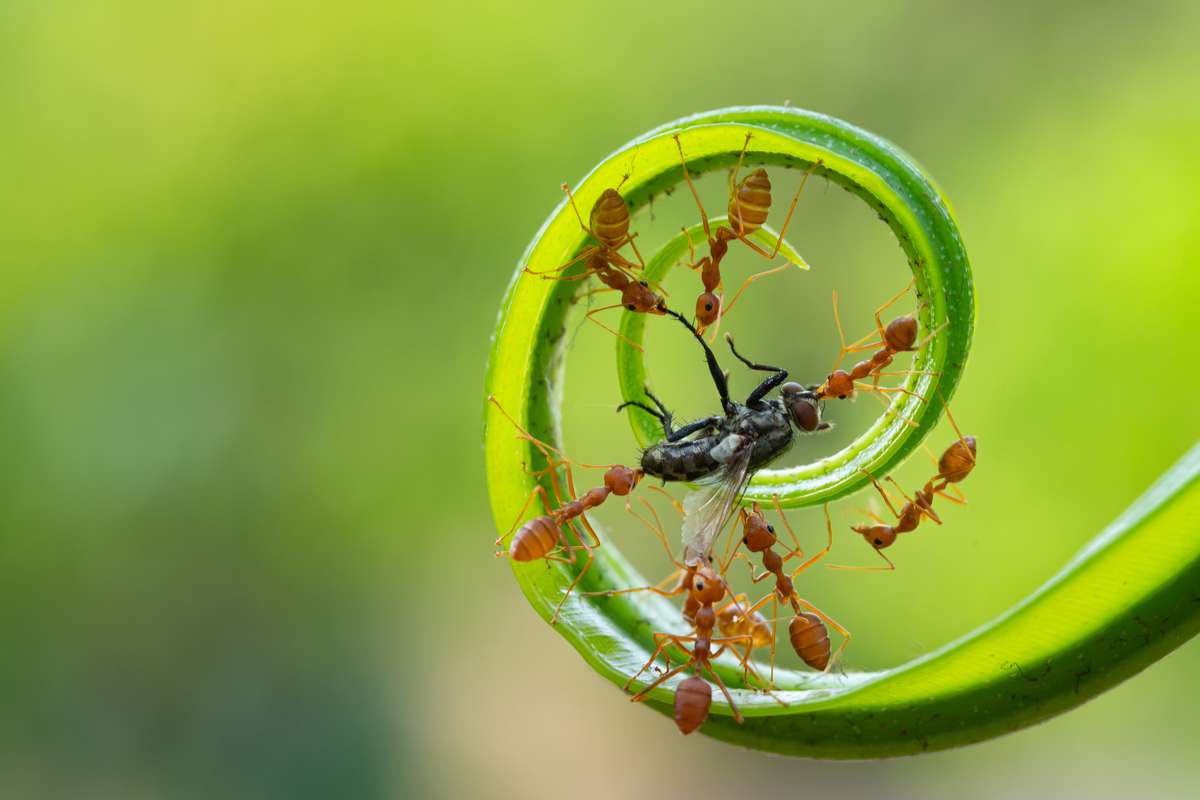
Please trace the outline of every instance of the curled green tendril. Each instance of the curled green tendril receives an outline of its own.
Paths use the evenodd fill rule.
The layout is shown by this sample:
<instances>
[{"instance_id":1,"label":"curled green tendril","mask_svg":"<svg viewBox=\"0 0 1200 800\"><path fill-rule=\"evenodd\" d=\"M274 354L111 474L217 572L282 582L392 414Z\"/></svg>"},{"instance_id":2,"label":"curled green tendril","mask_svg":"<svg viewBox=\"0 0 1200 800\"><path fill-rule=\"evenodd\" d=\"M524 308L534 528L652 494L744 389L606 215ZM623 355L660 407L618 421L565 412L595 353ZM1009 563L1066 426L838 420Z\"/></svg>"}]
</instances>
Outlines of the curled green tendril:
<instances>
[{"instance_id":1,"label":"curled green tendril","mask_svg":"<svg viewBox=\"0 0 1200 800\"><path fill-rule=\"evenodd\" d=\"M1176 647L1200 629L1200 460L1198 447L1052 580L1004 616L940 650L891 670L843 675L775 670L784 706L744 686L740 671L727 662L716 665L747 718L738 726L718 694L702 733L773 752L832 758L882 757L950 747L989 738L1053 716L1109 688ZM680 133L692 172L732 167L748 132L752 133L746 163L805 169L819 161L817 172L862 197L896 233L923 302L921 328L939 333L914 361L918 371L905 385L925 401L906 395L849 447L813 465L758 473L748 499L780 494L788 506L812 505L845 496L863 486L862 468L882 476L900 463L931 431L960 378L971 340L974 308L969 265L947 202L912 160L886 141L840 121L797 109L761 107L721 110L676 121L641 136L602 162L576 187L577 199L586 210L604 188L619 185L634 212L683 179L672 134ZM585 236L565 202L553 212L526 251L505 296L491 350L486 389L533 435L557 446L565 358L565 322L582 281L546 281L521 271L553 269L586 248ZM622 686L648 657L654 631L680 631L680 612L664 599L645 593L603 598L576 593L564 604L556 629L605 678ZM485 406L485 457L493 513L498 531L506 531L535 483L529 472L546 462L492 406ZM519 584L535 611L549 619L573 573L566 566L512 564ZM592 591L647 585L603 530L604 541L581 588ZM636 400L645 377L637 350L618 343L618 378L625 397ZM650 259L649 272L666 268L678 258L667 251L687 247L681 235ZM669 712L673 691L667 685L650 694L647 704ZM636 342L646 316L625 315L621 333ZM656 436L634 417L635 434L645 442Z\"/></svg>"}]
</instances>

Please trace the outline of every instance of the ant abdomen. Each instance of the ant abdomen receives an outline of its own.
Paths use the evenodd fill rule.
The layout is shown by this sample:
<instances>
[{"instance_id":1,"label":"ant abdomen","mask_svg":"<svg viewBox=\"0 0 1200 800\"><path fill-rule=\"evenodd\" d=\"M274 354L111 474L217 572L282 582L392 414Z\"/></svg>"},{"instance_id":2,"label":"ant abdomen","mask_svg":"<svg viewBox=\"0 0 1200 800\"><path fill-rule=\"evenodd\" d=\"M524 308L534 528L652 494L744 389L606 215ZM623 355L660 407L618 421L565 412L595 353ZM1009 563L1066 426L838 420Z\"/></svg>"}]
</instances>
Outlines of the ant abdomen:
<instances>
[{"instance_id":1,"label":"ant abdomen","mask_svg":"<svg viewBox=\"0 0 1200 800\"><path fill-rule=\"evenodd\" d=\"M630 213L625 201L615 189L607 188L601 195L593 206L590 217L590 225L592 233L598 241L607 246L615 247L625 242L630 226Z\"/></svg>"},{"instance_id":2,"label":"ant abdomen","mask_svg":"<svg viewBox=\"0 0 1200 800\"><path fill-rule=\"evenodd\" d=\"M694 675L686 678L676 687L674 706L674 720L681 733L688 735L700 727L707 718L712 701L712 687L700 677Z\"/></svg>"},{"instance_id":3,"label":"ant abdomen","mask_svg":"<svg viewBox=\"0 0 1200 800\"><path fill-rule=\"evenodd\" d=\"M822 671L828 666L830 657L830 644L826 626L818 616L810 612L800 612L789 622L789 637L794 650L801 659L811 668Z\"/></svg>"},{"instance_id":4,"label":"ant abdomen","mask_svg":"<svg viewBox=\"0 0 1200 800\"><path fill-rule=\"evenodd\" d=\"M919 328L917 320L911 316L902 316L894 319L886 326L884 333L885 344L892 350L899 352L911 350L916 342Z\"/></svg>"},{"instance_id":5,"label":"ant abdomen","mask_svg":"<svg viewBox=\"0 0 1200 800\"><path fill-rule=\"evenodd\" d=\"M510 543L509 556L514 561L526 562L545 557L559 543L561 536L559 527L550 516L542 516L529 521L516 531Z\"/></svg>"},{"instance_id":6,"label":"ant abdomen","mask_svg":"<svg viewBox=\"0 0 1200 800\"><path fill-rule=\"evenodd\" d=\"M766 221L772 200L771 193L771 184L765 169L759 168L742 180L730 200L728 208L729 221L734 231L746 235L760 228Z\"/></svg>"},{"instance_id":7,"label":"ant abdomen","mask_svg":"<svg viewBox=\"0 0 1200 800\"><path fill-rule=\"evenodd\" d=\"M976 441L974 436L968 436L953 443L942 455L938 463L939 472L942 478L950 483L957 483L965 479L970 473L975 465L976 455Z\"/></svg>"}]
</instances>

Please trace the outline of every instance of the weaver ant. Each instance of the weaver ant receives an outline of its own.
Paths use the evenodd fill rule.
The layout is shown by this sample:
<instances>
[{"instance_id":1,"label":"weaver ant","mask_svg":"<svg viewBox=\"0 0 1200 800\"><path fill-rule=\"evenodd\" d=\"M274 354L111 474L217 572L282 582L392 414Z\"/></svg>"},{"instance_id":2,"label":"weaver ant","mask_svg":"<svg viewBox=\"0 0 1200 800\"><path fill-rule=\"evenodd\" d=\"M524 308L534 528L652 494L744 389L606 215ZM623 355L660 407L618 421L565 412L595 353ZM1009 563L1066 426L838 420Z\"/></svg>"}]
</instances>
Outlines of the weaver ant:
<instances>
[{"instance_id":1,"label":"weaver ant","mask_svg":"<svg viewBox=\"0 0 1200 800\"><path fill-rule=\"evenodd\" d=\"M558 280L582 280L594 274L607 287L593 292L617 291L622 295L619 303L595 309L587 313L587 318L640 350L643 349L593 317L597 313L620 306L632 312L664 314L666 309L665 299L651 289L648 282L634 278L632 271L644 269L644 262L635 242L637 234L629 231L631 218L628 206L618 191L628 177L628 173L615 188L605 189L592 207L589 219L590 226L584 223L569 185L565 183L560 186L566 194L582 229L598 242L565 263L551 270L537 271L525 268L528 273L545 277L564 270L585 259L587 263L580 274ZM632 248L637 258L636 265L620 255L619 250L627 244Z\"/></svg>"},{"instance_id":2,"label":"weaver ant","mask_svg":"<svg viewBox=\"0 0 1200 800\"><path fill-rule=\"evenodd\" d=\"M948 406L943 403L948 418L958 437L936 461L937 472L911 499L892 477L886 478L906 501L898 512L887 490L869 473L865 473L898 522L891 526L874 513L868 512L875 525L860 524L851 526L852 530L862 536L888 565L884 567L857 567L830 565L832 569L875 571L895 570L894 564L882 551L893 544L899 534L915 530L925 517L937 524L943 524L933 508L934 499L939 496L957 504L965 504L966 498L957 484L969 476L975 465L977 448L975 437L962 434L951 414ZM947 493L953 489L954 495Z\"/></svg>"},{"instance_id":3,"label":"weaver ant","mask_svg":"<svg viewBox=\"0 0 1200 800\"><path fill-rule=\"evenodd\" d=\"M503 540L512 535L508 550L501 549L494 555L525 563L539 559L574 564L576 551L583 550L588 560L574 578L556 607L550 622L556 624L558 615L570 594L581 581L593 562L592 550L600 546L600 539L585 514L603 503L611 495L626 496L637 486L644 472L621 465L593 465L573 462L552 446L532 436L509 415L493 395L487 398L518 431L517 438L529 441L540 451L547 462L546 469L530 473L536 476L549 474L557 507L552 508L545 487L538 483L530 493L509 530L495 540L496 547L502 547ZM592 488L581 496L577 495L571 464L586 468L605 470L603 486ZM539 496L548 513L528 521L518 527L533 499ZM563 493L557 474L559 466L565 470L568 494ZM591 544L574 526L575 519L579 521L591 537ZM563 532L564 527L571 530L579 544L571 545Z\"/></svg>"},{"instance_id":4,"label":"weaver ant","mask_svg":"<svg viewBox=\"0 0 1200 800\"><path fill-rule=\"evenodd\" d=\"M737 557L748 558L738 552L738 547L744 544L750 552L761 553L765 572L751 577L754 584L773 576L775 580L775 589L747 609L746 615L754 614L768 602L772 603L772 619L774 619L780 602L789 603L795 615L789 624L789 639L797 655L811 668L823 671L841 654L851 639L851 633L808 601L800 598L795 589L794 578L822 559L831 550L833 537L832 526L827 504L824 509L828 539L826 546L789 573L784 571L784 563L795 557L803 557L802 549L776 495L774 505L796 548L781 556L774 548L778 541L774 526L768 523L759 503L754 503L750 511L740 509L740 519L744 534L725 563L726 567ZM843 643L832 656L826 623L835 628L843 637ZM775 656L774 637L772 637L771 675L773 683Z\"/></svg>"},{"instance_id":5,"label":"weaver ant","mask_svg":"<svg viewBox=\"0 0 1200 800\"><path fill-rule=\"evenodd\" d=\"M875 310L876 330L847 346L840 318L837 293L833 291L833 310L841 347L833 369L817 390L819 398L853 399L857 391L890 392L896 391L913 394L906 389L879 387L879 380L881 376L906 373L887 373L883 371L900 352L916 352L932 339L948 322L944 323L918 343L917 338L919 327L915 315L901 315L884 326L881 316L884 311L909 292L913 285L911 281L908 286ZM855 364L849 372L838 368L847 354L873 349L880 348L868 358ZM864 342L877 334L878 341ZM870 385L862 382L867 378L872 378Z\"/></svg>"},{"instance_id":6,"label":"weaver ant","mask_svg":"<svg viewBox=\"0 0 1200 800\"><path fill-rule=\"evenodd\" d=\"M715 607L727 594L727 584L713 567L697 557L691 557L685 565L675 562L676 566L690 575L688 592L690 604L695 608L692 634L684 635L657 632L653 635L657 646L647 661L625 684L626 690L652 665L668 646L675 645L689 655L684 663L669 669L631 698L635 702L643 700L650 692L675 675L694 666L695 674L683 680L676 689L674 705L674 718L678 728L686 735L697 729L707 718L712 699L712 688L702 676L706 671L722 692L733 711L735 721L741 725L743 718L727 687L710 662L728 648L744 645L748 656L755 637L751 633L714 637L713 633L717 618ZM761 683L764 683L743 655L740 660L744 670Z\"/></svg>"},{"instance_id":7,"label":"weaver ant","mask_svg":"<svg viewBox=\"0 0 1200 800\"><path fill-rule=\"evenodd\" d=\"M700 273L704 291L697 298L695 312L698 330L702 331L723 317L752 282L787 268L787 264L754 274L746 279L730 303L723 309L723 297L715 293L723 286L720 264L727 253L730 241L740 240L755 252L769 260L775 259L783 243L784 237L808 178L823 162L819 160L811 164L801 180L773 250L769 252L747 238L766 222L772 201L770 180L765 169L760 167L739 182L737 178L752 134L748 131L735 169L729 179L728 227L717 227L714 231L689 173L679 134L674 135L685 179L698 205L710 254L697 261L690 237L685 231L691 253L690 268Z\"/></svg>"}]
</instances>

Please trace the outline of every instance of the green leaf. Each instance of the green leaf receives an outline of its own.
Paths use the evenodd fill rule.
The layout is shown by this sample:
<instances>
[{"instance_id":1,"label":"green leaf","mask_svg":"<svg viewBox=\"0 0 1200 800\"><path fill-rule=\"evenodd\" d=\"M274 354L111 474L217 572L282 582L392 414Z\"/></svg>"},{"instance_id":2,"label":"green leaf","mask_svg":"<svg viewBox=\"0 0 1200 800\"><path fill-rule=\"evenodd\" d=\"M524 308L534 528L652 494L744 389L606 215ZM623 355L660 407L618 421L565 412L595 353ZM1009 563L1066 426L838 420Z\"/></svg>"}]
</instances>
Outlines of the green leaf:
<instances>
[{"instance_id":1,"label":"green leaf","mask_svg":"<svg viewBox=\"0 0 1200 800\"><path fill-rule=\"evenodd\" d=\"M747 722L736 726L724 701L715 700L704 733L744 745L783 753L836 758L882 757L965 744L1027 725L1081 703L1155 660L1195 633L1200 620L1200 494L1195 491L1200 451L1195 451L1052 581L1007 615L943 650L888 672L841 675L776 670L786 708L760 693L734 688ZM601 191L630 175L622 189L634 212L683 179L671 133L680 132L694 173L733 166L748 130L753 133L745 162L804 169L819 161L816 172L868 201L896 234L923 300L922 329L944 328L915 359L920 371L907 385L929 402L903 396L850 446L813 465L759 472L748 492L748 501L779 493L788 506L818 505L863 487L862 467L882 475L903 461L933 428L961 375L971 340L974 306L968 261L946 200L911 159L881 138L829 117L787 108L744 108L697 115L649 132L603 161L575 188L580 207L589 208ZM543 280L520 269L550 270L585 249L585 237L565 202L552 213L527 250L506 293L492 345L486 388L532 434L557 446L566 339L564 323L583 282ZM653 631L681 631L679 610L657 596L586 597L576 592L564 606L556 628L600 674L619 686L646 660ZM544 466L544 459L491 406L485 406L485 460L496 529L507 532L534 484L526 469ZM567 568L540 563L511 565L532 608L548 620L572 574ZM582 587L593 591L646 584L603 531L604 541ZM618 378L627 397L642 385L645 370L636 350L618 341ZM652 257L647 272L669 269L687 248L681 235ZM627 314L621 330L636 341L648 317ZM673 692L664 686L650 696L649 704L669 710ZM717 667L730 687L742 687L740 671L725 663ZM654 439L633 420L637 436Z\"/></svg>"}]
</instances>

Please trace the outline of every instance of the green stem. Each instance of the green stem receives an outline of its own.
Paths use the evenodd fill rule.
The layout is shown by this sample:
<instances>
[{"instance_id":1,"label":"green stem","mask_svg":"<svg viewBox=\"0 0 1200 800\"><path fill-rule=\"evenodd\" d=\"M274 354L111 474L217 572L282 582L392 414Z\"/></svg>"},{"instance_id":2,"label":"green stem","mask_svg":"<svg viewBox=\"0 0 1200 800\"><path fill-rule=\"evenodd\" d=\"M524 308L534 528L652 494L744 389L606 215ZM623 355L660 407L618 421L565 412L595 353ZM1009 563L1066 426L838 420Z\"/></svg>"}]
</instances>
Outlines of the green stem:
<instances>
[{"instance_id":1,"label":"green stem","mask_svg":"<svg viewBox=\"0 0 1200 800\"><path fill-rule=\"evenodd\" d=\"M1198 459L1196 453L1054 581L1007 616L931 656L889 671L843 676L776 670L787 708L742 687L740 672L727 663L717 666L748 718L743 726L734 725L725 702L715 700L705 733L751 746L791 754L852 758L894 755L976 741L1054 714L1104 690L1196 632L1199 497L1194 490ZM683 178L671 133L681 131L691 170L699 172L733 165L748 131L753 133L746 161L804 169L820 159L819 173L864 198L897 235L925 304L921 321L925 330L947 325L915 361L927 374L911 377L908 386L930 402L914 402L907 396L849 447L815 464L759 473L748 494L752 500L778 492L789 506L811 505L842 497L864 486L863 468L882 476L902 461L932 429L959 380L970 344L974 303L967 260L947 203L911 159L883 140L839 121L795 109L755 108L714 112L682 120L646 134L605 160L577 186L577 197L585 210L604 189L631 175L622 189L634 211ZM536 436L557 446L565 347L565 321L582 282L545 280L522 273L521 268L550 269L581 251L586 241L566 203L555 210L525 253L504 299L489 362L487 391ZM600 674L619 686L646 660L653 631L681 631L680 612L664 599L640 594L601 599L575 593L564 606L556 628ZM494 518L499 531L507 530L534 483L524 468L544 465L541 456L491 407L485 414L485 458ZM519 584L534 609L548 620L573 573L539 563L512 565ZM604 543L582 588L593 591L646 584L603 531ZM627 353L618 364L626 396L642 384ZM668 708L673 692L666 686L650 695L650 704ZM627 327L647 321L641 316L622 322Z\"/></svg>"}]
</instances>

